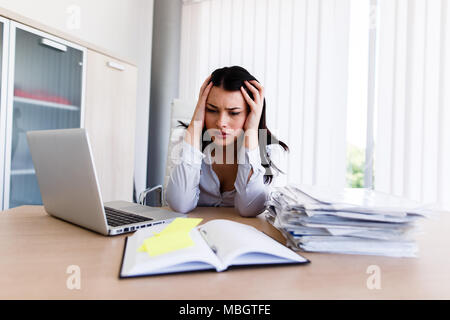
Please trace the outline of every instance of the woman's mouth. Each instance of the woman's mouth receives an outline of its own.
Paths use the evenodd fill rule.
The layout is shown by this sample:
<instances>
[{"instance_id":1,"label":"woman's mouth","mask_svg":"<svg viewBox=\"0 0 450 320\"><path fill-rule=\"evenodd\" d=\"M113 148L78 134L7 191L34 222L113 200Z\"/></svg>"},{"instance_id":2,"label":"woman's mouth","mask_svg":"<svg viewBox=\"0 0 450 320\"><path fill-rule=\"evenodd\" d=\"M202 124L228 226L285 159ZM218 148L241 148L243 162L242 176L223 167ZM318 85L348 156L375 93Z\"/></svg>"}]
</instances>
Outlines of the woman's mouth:
<instances>
[{"instance_id":1,"label":"woman's mouth","mask_svg":"<svg viewBox=\"0 0 450 320\"><path fill-rule=\"evenodd\" d=\"M220 134L220 136L224 139L225 139L230 136L231 136L231 133L229 132L225 132L221 131Z\"/></svg>"},{"instance_id":2,"label":"woman's mouth","mask_svg":"<svg viewBox=\"0 0 450 320\"><path fill-rule=\"evenodd\" d=\"M228 138L232 137L232 133L230 132L228 132L217 129L218 130L214 130L214 131L211 136L211 137L222 140L224 141L230 139Z\"/></svg>"}]
</instances>

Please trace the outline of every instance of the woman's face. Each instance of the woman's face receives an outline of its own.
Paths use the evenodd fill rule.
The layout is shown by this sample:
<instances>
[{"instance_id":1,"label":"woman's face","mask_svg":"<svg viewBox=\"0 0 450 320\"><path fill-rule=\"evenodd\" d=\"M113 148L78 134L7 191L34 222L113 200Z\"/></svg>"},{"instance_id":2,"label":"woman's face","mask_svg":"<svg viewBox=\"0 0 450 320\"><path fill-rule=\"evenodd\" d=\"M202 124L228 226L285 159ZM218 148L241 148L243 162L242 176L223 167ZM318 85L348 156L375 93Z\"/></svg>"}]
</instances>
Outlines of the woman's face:
<instances>
[{"instance_id":1,"label":"woman's face","mask_svg":"<svg viewBox=\"0 0 450 320\"><path fill-rule=\"evenodd\" d=\"M228 145L235 142L239 136L239 135L243 133L244 124L248 115L247 105L241 92L239 91L227 91L220 87L214 86L211 89L206 102L205 123L212 140L216 145L223 146Z\"/></svg>"}]
</instances>

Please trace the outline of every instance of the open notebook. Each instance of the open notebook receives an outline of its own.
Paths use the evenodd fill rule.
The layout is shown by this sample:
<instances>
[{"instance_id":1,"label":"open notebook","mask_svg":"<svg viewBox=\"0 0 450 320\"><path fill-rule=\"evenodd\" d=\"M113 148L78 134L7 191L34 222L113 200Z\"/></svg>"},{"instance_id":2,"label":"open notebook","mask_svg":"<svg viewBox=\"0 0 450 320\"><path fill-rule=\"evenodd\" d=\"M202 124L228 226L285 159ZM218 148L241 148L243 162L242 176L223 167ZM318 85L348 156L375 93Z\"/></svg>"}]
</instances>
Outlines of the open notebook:
<instances>
[{"instance_id":1,"label":"open notebook","mask_svg":"<svg viewBox=\"0 0 450 320\"><path fill-rule=\"evenodd\" d=\"M282 264L297 264L308 263L309 261L253 227L228 220L219 219L210 221L191 230L189 234L195 245L152 257L146 252L139 252L139 248L144 240L163 229L165 225L160 225L140 230L132 236L126 238L124 252L120 274L120 278L134 277L161 274L213 269L219 272L225 270L231 266Z\"/></svg>"}]
</instances>

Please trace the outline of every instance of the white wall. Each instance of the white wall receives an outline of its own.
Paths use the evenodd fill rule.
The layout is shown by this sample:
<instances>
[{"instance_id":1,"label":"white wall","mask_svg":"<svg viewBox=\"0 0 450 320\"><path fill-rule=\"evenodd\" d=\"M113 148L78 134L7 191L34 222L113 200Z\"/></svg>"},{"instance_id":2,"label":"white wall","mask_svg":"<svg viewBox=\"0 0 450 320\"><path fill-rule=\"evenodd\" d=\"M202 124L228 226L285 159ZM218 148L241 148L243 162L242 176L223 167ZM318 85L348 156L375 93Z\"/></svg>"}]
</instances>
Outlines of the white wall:
<instances>
[{"instance_id":1,"label":"white wall","mask_svg":"<svg viewBox=\"0 0 450 320\"><path fill-rule=\"evenodd\" d=\"M147 146L148 134L148 118L150 87L151 46L153 14L153 0L41 0L37 1L29 0L0 0L0 6L6 9L34 20L38 22L72 35L106 50L136 65L138 69L136 136L135 178L137 193L145 189L146 179ZM67 9L71 6L77 6L80 10L80 21L79 28L75 28L69 22L72 13Z\"/></svg>"}]
</instances>

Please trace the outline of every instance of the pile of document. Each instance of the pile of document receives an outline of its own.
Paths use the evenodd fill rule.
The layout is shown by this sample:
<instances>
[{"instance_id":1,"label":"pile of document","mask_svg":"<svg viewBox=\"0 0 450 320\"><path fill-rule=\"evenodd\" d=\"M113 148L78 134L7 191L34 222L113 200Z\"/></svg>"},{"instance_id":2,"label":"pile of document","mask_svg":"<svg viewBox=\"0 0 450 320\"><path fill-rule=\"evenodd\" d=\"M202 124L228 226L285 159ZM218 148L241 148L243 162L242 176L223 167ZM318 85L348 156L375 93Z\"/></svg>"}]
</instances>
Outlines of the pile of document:
<instances>
[{"instance_id":1,"label":"pile of document","mask_svg":"<svg viewBox=\"0 0 450 320\"><path fill-rule=\"evenodd\" d=\"M419 230L418 220L431 215L432 211L426 209L415 202L376 191L367 189L346 188L338 190L328 188L305 186L288 185L283 187L274 187L266 204L267 212L266 217L286 238L289 246L294 249L312 252L320 252L354 254L377 255L396 257L417 257L418 248L414 239Z\"/></svg>"}]
</instances>

